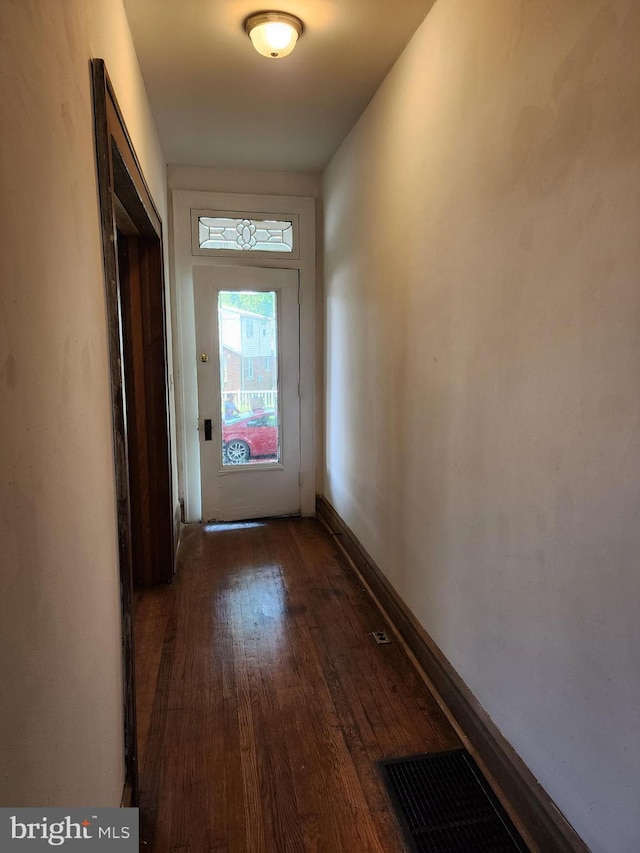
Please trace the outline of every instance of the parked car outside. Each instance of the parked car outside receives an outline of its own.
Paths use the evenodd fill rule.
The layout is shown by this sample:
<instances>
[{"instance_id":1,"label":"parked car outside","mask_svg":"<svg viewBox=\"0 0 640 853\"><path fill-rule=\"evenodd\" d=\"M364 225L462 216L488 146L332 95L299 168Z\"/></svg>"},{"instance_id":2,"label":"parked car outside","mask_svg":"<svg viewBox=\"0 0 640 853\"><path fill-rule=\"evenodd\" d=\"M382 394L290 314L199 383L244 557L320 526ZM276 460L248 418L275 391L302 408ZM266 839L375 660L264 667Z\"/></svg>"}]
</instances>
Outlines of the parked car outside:
<instances>
[{"instance_id":1,"label":"parked car outside","mask_svg":"<svg viewBox=\"0 0 640 853\"><path fill-rule=\"evenodd\" d=\"M279 432L277 420L277 412L273 409L263 409L225 423L222 430L223 438L223 464L244 464L255 458L277 457L279 446Z\"/></svg>"}]
</instances>

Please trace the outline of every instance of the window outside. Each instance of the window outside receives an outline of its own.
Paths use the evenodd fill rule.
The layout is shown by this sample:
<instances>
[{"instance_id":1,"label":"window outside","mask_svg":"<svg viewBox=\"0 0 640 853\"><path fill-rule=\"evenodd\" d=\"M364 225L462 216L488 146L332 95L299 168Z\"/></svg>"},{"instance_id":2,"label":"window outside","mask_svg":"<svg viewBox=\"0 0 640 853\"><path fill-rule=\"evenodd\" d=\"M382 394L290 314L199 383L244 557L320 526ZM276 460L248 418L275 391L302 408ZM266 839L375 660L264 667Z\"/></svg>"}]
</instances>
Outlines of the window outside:
<instances>
[{"instance_id":1,"label":"window outside","mask_svg":"<svg viewBox=\"0 0 640 853\"><path fill-rule=\"evenodd\" d=\"M218 308L218 319L220 350L219 356L221 391L222 431L222 466L279 462L280 458L280 439L278 399L277 302L276 292L251 291L224 291L219 293Z\"/></svg>"}]
</instances>

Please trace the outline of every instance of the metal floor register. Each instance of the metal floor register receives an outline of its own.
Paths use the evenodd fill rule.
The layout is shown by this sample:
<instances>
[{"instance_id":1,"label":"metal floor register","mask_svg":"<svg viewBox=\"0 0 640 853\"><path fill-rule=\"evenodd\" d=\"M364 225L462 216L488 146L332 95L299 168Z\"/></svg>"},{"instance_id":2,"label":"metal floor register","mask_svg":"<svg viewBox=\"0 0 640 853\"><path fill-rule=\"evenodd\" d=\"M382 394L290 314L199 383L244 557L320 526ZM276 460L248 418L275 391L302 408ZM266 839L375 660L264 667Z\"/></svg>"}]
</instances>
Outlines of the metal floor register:
<instances>
[{"instance_id":1,"label":"metal floor register","mask_svg":"<svg viewBox=\"0 0 640 853\"><path fill-rule=\"evenodd\" d=\"M467 751L461 749L381 762L382 774L411 853L528 853L528 848Z\"/></svg>"}]
</instances>

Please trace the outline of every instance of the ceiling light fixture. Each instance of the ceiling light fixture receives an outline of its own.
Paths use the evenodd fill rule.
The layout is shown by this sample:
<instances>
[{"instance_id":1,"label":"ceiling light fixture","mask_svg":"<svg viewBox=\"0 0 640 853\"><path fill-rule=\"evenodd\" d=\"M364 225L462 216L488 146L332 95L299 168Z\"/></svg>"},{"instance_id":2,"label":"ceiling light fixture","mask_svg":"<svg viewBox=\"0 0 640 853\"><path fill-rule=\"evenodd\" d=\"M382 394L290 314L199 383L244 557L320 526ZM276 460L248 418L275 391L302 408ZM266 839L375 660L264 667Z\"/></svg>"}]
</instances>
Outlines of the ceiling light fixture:
<instances>
[{"instance_id":1,"label":"ceiling light fixture","mask_svg":"<svg viewBox=\"0 0 640 853\"><path fill-rule=\"evenodd\" d=\"M281 58L290 54L294 49L298 39L303 31L303 22L295 16L287 13L272 11L251 14L244 22L244 30L250 38L256 51L263 56L270 58Z\"/></svg>"}]
</instances>

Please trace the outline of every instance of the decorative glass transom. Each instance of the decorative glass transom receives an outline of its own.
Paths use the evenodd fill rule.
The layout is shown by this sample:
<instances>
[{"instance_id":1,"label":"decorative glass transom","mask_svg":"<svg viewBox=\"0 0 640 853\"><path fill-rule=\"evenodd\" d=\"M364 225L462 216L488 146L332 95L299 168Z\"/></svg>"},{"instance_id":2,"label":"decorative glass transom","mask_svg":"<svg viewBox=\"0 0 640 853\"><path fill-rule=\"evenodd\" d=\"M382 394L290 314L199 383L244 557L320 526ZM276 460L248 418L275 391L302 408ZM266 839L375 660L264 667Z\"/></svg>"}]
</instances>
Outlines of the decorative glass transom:
<instances>
[{"instance_id":1,"label":"decorative glass transom","mask_svg":"<svg viewBox=\"0 0 640 853\"><path fill-rule=\"evenodd\" d=\"M199 216L198 221L198 244L200 249L245 251L293 252L293 223L289 221L261 220L241 218L213 217Z\"/></svg>"}]
</instances>

